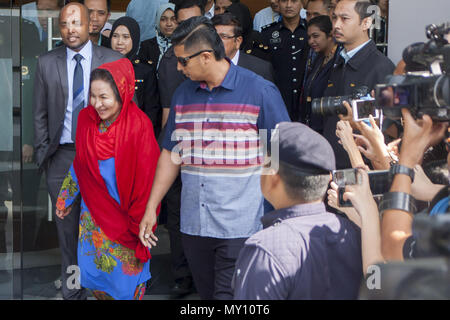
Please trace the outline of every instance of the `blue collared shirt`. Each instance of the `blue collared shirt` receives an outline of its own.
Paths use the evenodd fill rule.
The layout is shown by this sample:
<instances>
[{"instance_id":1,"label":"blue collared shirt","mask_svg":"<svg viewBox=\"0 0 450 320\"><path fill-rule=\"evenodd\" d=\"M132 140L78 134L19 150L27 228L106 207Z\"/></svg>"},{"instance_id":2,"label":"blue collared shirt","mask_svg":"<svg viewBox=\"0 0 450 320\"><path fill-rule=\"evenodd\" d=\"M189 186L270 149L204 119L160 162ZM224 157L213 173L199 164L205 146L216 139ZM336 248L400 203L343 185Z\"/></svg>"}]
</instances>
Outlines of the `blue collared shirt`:
<instances>
[{"instance_id":1,"label":"blue collared shirt","mask_svg":"<svg viewBox=\"0 0 450 320\"><path fill-rule=\"evenodd\" d=\"M361 235L360 230L355 224L348 219L326 211L324 202L309 204L301 204L269 213L264 216L262 220L265 229L248 238L237 259L232 285L234 289L234 299L241 300L258 300L351 299L357 298L362 277Z\"/></svg>"},{"instance_id":2,"label":"blue collared shirt","mask_svg":"<svg viewBox=\"0 0 450 320\"><path fill-rule=\"evenodd\" d=\"M68 86L68 101L65 115L64 124L62 135L60 140L60 144L74 143L71 138L72 122L73 91L73 81L74 73L76 65L76 61L73 57L77 54L81 54L83 58L81 61L81 63L83 70L84 80L84 84L85 106L89 105L89 91L90 79L92 56L92 44L90 39L85 46L78 53L72 50L67 47L66 50L67 54L67 58L66 62L67 64Z\"/></svg>"},{"instance_id":3,"label":"blue collared shirt","mask_svg":"<svg viewBox=\"0 0 450 320\"><path fill-rule=\"evenodd\" d=\"M181 168L182 190L181 197L180 228L181 232L191 235L224 239L241 238L249 237L262 228L260 219L263 214L263 198L260 188L260 175L262 159L261 142L258 135L260 129L268 129L268 135L278 122L290 121L280 93L274 84L246 69L230 64L229 70L221 85L211 90L204 83L187 80L180 85L174 95L162 146L167 150L179 153L182 159ZM245 136L236 133L245 131ZM182 137L183 143L177 143Z\"/></svg>"},{"instance_id":4,"label":"blue collared shirt","mask_svg":"<svg viewBox=\"0 0 450 320\"><path fill-rule=\"evenodd\" d=\"M341 51L340 55L344 58L346 64L357 52L358 52L366 45L372 40L370 38L368 41L357 47L348 52L347 52L345 48Z\"/></svg>"}]
</instances>

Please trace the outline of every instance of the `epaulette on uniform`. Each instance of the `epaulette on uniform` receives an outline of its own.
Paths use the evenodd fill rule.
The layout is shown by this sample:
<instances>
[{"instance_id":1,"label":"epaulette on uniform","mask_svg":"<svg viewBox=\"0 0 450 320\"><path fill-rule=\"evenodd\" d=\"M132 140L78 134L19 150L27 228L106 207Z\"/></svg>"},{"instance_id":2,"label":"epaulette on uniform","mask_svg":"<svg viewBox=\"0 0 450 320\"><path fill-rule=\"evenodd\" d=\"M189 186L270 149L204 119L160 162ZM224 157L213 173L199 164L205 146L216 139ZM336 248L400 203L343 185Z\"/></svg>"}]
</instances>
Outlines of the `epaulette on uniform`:
<instances>
[{"instance_id":1,"label":"epaulette on uniform","mask_svg":"<svg viewBox=\"0 0 450 320\"><path fill-rule=\"evenodd\" d=\"M277 24L279 23L276 21L274 22L273 22L267 25L261 27L261 33L265 31L265 30L270 28L276 25Z\"/></svg>"}]
</instances>

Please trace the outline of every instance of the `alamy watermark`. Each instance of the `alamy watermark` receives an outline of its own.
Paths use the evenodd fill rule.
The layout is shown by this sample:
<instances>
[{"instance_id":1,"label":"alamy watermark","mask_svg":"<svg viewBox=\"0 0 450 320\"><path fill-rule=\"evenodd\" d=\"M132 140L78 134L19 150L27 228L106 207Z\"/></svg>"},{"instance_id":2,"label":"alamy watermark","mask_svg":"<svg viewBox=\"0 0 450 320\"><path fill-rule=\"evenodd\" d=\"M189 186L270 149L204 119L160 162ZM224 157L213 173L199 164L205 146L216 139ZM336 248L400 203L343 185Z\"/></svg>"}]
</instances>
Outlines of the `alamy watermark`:
<instances>
[{"instance_id":1,"label":"alamy watermark","mask_svg":"<svg viewBox=\"0 0 450 320\"><path fill-rule=\"evenodd\" d=\"M193 130L179 128L173 131L170 139L179 143L172 149L171 159L174 164L181 165L214 165L261 166L262 170L261 174L272 174L278 171L279 149L279 128L271 129L271 137L269 138L267 129L249 129L245 130L241 129L227 129L223 130L211 129L203 129L203 124L198 122L194 124ZM269 145L268 140L270 141L270 149L268 149Z\"/></svg>"}]
</instances>

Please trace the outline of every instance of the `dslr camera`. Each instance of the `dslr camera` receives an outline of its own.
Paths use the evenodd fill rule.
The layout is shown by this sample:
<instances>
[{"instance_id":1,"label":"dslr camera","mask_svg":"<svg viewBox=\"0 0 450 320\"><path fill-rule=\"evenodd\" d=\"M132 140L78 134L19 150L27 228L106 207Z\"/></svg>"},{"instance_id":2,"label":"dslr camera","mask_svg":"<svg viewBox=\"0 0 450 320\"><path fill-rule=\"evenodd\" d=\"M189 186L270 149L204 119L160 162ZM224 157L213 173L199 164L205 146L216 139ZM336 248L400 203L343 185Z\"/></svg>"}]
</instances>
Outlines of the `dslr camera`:
<instances>
[{"instance_id":1,"label":"dslr camera","mask_svg":"<svg viewBox=\"0 0 450 320\"><path fill-rule=\"evenodd\" d=\"M369 88L366 86L362 86L355 90L352 95L341 96L331 97L325 97L313 99L311 105L311 109L313 114L324 116L331 116L341 114L346 115L348 110L344 107L343 102L346 101L351 105L353 110L353 114L359 115L359 118L368 118L368 114L373 114L375 107L374 109L373 103L374 99L366 98L369 94Z\"/></svg>"},{"instance_id":2,"label":"dslr camera","mask_svg":"<svg viewBox=\"0 0 450 320\"><path fill-rule=\"evenodd\" d=\"M450 121L450 45L444 37L450 30L450 22L437 26L433 24L426 27L426 32L429 42L412 44L403 51L403 58L408 72L406 75L388 76L385 84L378 84L376 87L376 106L383 110L383 115L392 119L398 119L402 117L401 108L407 108L415 118L420 118L426 114L436 121Z\"/></svg>"}]
</instances>

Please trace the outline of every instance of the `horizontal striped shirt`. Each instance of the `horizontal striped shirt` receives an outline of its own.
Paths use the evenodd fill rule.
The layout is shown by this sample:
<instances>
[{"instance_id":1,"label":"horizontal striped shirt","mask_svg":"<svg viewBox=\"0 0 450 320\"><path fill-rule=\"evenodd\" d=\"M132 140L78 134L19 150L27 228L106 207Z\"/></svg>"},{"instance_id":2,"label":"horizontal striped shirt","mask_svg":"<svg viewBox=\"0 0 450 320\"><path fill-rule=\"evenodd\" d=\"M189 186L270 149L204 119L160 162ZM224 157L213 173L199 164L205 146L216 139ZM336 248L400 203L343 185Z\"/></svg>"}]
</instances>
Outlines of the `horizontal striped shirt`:
<instances>
[{"instance_id":1,"label":"horizontal striped shirt","mask_svg":"<svg viewBox=\"0 0 450 320\"><path fill-rule=\"evenodd\" d=\"M278 122L289 121L285 105L277 88L270 82L250 71L231 64L228 72L221 85L211 90L204 83L187 80L179 86L174 95L162 147L180 155L182 184L180 226L182 232L192 235L226 239L248 237L261 229L260 219L263 214L263 198L260 188L260 175L265 143Z\"/></svg>"}]
</instances>

